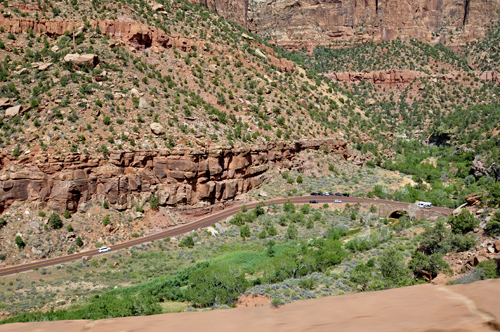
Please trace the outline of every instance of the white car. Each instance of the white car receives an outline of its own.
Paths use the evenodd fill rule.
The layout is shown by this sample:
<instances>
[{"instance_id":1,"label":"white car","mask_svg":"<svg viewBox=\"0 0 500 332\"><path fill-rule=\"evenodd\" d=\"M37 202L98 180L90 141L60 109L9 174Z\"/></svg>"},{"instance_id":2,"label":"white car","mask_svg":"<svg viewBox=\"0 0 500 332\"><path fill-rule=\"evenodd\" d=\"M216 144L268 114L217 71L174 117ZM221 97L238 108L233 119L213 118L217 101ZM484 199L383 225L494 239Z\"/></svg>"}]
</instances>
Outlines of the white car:
<instances>
[{"instance_id":1,"label":"white car","mask_svg":"<svg viewBox=\"0 0 500 332\"><path fill-rule=\"evenodd\" d=\"M336 203L342 203L342 201L337 199L333 202Z\"/></svg>"},{"instance_id":2,"label":"white car","mask_svg":"<svg viewBox=\"0 0 500 332\"><path fill-rule=\"evenodd\" d=\"M110 251L112 249L109 247L102 247L98 249L98 252L101 253Z\"/></svg>"}]
</instances>

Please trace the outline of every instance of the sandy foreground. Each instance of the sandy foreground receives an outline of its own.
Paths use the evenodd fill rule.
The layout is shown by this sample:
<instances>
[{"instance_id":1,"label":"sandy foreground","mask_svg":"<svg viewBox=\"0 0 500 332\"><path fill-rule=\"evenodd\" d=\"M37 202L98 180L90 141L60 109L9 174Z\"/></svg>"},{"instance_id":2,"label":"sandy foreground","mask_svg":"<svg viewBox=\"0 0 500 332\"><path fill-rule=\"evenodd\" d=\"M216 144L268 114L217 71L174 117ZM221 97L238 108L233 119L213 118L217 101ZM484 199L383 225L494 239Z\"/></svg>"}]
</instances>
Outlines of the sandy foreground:
<instances>
[{"instance_id":1,"label":"sandy foreground","mask_svg":"<svg viewBox=\"0 0 500 332\"><path fill-rule=\"evenodd\" d=\"M269 306L198 312L187 312L135 317L107 319L95 321L66 321L31 323L19 323L0 326L0 331L39 332L78 332L187 331L226 331L230 332L257 331L352 331L390 332L399 331L457 332L474 331L500 331L500 307L497 302L500 297L500 280L486 280L467 285L441 286L427 284L384 291L362 293L300 301L289 304L278 309L274 309Z\"/></svg>"}]
</instances>

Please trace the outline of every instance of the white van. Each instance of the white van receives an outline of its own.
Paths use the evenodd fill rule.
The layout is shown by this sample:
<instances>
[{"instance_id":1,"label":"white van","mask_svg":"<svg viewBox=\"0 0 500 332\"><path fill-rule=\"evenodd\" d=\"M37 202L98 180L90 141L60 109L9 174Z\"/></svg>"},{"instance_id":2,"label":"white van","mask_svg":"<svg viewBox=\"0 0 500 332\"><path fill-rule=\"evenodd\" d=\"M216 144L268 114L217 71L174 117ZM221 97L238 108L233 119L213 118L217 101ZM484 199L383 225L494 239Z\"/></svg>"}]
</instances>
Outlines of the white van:
<instances>
[{"instance_id":1,"label":"white van","mask_svg":"<svg viewBox=\"0 0 500 332\"><path fill-rule=\"evenodd\" d=\"M419 202L418 201L417 206L421 208L425 208L430 209L432 206L433 205L429 202Z\"/></svg>"}]
</instances>

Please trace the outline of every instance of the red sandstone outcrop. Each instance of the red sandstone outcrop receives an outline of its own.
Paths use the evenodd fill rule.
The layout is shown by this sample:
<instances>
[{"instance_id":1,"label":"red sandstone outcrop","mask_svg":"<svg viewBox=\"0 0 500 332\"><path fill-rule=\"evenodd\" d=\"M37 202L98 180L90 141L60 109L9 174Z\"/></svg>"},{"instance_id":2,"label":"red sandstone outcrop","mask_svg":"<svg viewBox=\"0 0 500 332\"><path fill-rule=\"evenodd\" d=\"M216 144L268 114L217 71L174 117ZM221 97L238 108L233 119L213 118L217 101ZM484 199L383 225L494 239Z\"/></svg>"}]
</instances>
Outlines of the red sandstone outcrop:
<instances>
[{"instance_id":1,"label":"red sandstone outcrop","mask_svg":"<svg viewBox=\"0 0 500 332\"><path fill-rule=\"evenodd\" d=\"M101 33L122 41L138 50L149 48L156 52L161 52L161 48L170 48L174 47L185 52L191 52L194 45L199 49L206 49L205 42L179 36L175 36L169 35L161 30L141 23L128 20L90 20L89 23L92 29L99 27ZM62 19L55 19L51 20L43 19L30 19L5 17L0 14L0 27L3 27L5 31L14 34L25 33L31 30L38 34L55 35L59 36L68 32L77 34L85 30L85 25L81 22ZM293 62L285 59L279 59L269 54L268 53L267 57L273 65L285 72L293 72L295 69ZM211 44L211 48L215 49L219 49L218 45Z\"/></svg>"},{"instance_id":2,"label":"red sandstone outcrop","mask_svg":"<svg viewBox=\"0 0 500 332\"><path fill-rule=\"evenodd\" d=\"M418 78L427 77L449 81L458 80L463 73L457 72L453 72L445 74L434 74L430 75L424 72L408 70L396 70L392 70L365 72L343 72L320 74L322 75L331 81L337 82L358 83L367 80L375 84L387 84L391 85L408 84ZM500 73L493 71L488 71L482 72L476 71L474 73L478 78L487 82L491 82L500 83Z\"/></svg>"},{"instance_id":3,"label":"red sandstone outcrop","mask_svg":"<svg viewBox=\"0 0 500 332\"><path fill-rule=\"evenodd\" d=\"M361 72L354 72L334 73L324 74L325 77L332 81L339 82L360 82L366 80L368 80L375 84L407 84L412 82L415 78L429 76L422 72L417 71L403 70L387 70L385 71Z\"/></svg>"},{"instance_id":4,"label":"red sandstone outcrop","mask_svg":"<svg viewBox=\"0 0 500 332\"><path fill-rule=\"evenodd\" d=\"M189 0L195 3L205 4L208 8L229 19L283 47L298 50L304 47L310 49L318 45L328 45L338 41L369 42L377 42L412 37L425 42L436 43L440 42L452 46L458 46L481 37L496 19L500 3L485 0L473 1L467 0L463 1L413 0L409 1L397 0L380 1L376 0L359 1L273 0L254 1L240 0Z\"/></svg>"},{"instance_id":5,"label":"red sandstone outcrop","mask_svg":"<svg viewBox=\"0 0 500 332\"><path fill-rule=\"evenodd\" d=\"M44 205L59 213L69 211L84 210L88 203L94 201L106 201L115 209L122 210L134 207L140 195L156 192L160 205L177 206L181 205L202 206L231 199L238 195L260 186L268 177L267 171L276 164L291 168L300 168L300 163L293 162L296 153L306 149L326 149L349 158L346 141L333 139L299 141L294 143L275 142L249 148L212 147L204 150L184 149L125 152L112 152L107 159L86 154L73 154L60 159L58 155L47 155L43 154L14 160L4 153L0 165L4 169L4 173L0 178L0 211L17 201L29 201Z\"/></svg>"}]
</instances>

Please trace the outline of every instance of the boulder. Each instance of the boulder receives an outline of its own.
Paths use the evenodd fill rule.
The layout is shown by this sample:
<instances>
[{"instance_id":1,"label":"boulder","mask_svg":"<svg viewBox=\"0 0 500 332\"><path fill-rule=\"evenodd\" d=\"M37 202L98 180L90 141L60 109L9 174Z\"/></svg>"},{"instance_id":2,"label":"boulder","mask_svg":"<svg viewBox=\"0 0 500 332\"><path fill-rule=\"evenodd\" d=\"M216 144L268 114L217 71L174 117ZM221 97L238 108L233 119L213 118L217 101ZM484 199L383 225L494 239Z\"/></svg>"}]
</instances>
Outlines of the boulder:
<instances>
[{"instance_id":1,"label":"boulder","mask_svg":"<svg viewBox=\"0 0 500 332\"><path fill-rule=\"evenodd\" d=\"M89 65L87 66L93 67L98 64L99 60L98 61L98 56L94 54L68 54L64 57L63 61L66 62L70 62L78 66Z\"/></svg>"},{"instance_id":2,"label":"boulder","mask_svg":"<svg viewBox=\"0 0 500 332\"><path fill-rule=\"evenodd\" d=\"M147 100L143 97L142 96L139 100L139 107L140 109L144 109L148 108L148 105Z\"/></svg>"},{"instance_id":3,"label":"boulder","mask_svg":"<svg viewBox=\"0 0 500 332\"><path fill-rule=\"evenodd\" d=\"M157 12L160 11L164 11L164 6L161 4L156 3L152 5L152 10Z\"/></svg>"},{"instance_id":4,"label":"boulder","mask_svg":"<svg viewBox=\"0 0 500 332\"><path fill-rule=\"evenodd\" d=\"M265 59L267 59L267 58L259 49L255 49L256 56L257 55Z\"/></svg>"},{"instance_id":5,"label":"boulder","mask_svg":"<svg viewBox=\"0 0 500 332\"><path fill-rule=\"evenodd\" d=\"M165 134L165 129L161 124L154 122L150 124L151 131L156 135L160 135L158 136Z\"/></svg>"},{"instance_id":6,"label":"boulder","mask_svg":"<svg viewBox=\"0 0 500 332\"><path fill-rule=\"evenodd\" d=\"M500 240L498 240L494 242L494 246L497 252L500 252Z\"/></svg>"},{"instance_id":7,"label":"boulder","mask_svg":"<svg viewBox=\"0 0 500 332\"><path fill-rule=\"evenodd\" d=\"M130 94L135 97L140 97L140 93L139 92L137 89L134 88L130 90Z\"/></svg>"},{"instance_id":8,"label":"boulder","mask_svg":"<svg viewBox=\"0 0 500 332\"><path fill-rule=\"evenodd\" d=\"M5 116L10 117L14 117L18 115L22 110L22 105L18 105L11 107L7 108L6 113L5 111Z\"/></svg>"},{"instance_id":9,"label":"boulder","mask_svg":"<svg viewBox=\"0 0 500 332\"><path fill-rule=\"evenodd\" d=\"M1 98L0 99L0 108L8 107L11 106L11 103L9 98L3 97Z\"/></svg>"}]
</instances>

